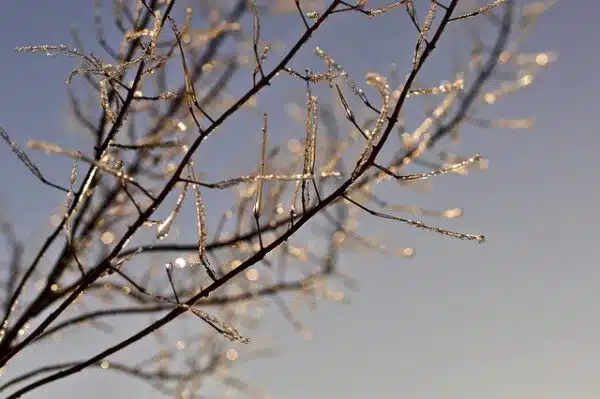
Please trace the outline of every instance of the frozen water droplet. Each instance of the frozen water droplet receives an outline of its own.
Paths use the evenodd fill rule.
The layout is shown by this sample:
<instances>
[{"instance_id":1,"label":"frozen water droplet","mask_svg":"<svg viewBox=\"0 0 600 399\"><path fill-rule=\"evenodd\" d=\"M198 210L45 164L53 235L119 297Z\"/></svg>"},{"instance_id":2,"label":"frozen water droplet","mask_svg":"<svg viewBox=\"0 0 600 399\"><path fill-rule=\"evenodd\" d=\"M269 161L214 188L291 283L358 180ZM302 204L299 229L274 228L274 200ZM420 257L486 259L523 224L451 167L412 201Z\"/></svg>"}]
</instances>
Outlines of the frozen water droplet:
<instances>
[{"instance_id":1,"label":"frozen water droplet","mask_svg":"<svg viewBox=\"0 0 600 399\"><path fill-rule=\"evenodd\" d=\"M382 9L378 8L379 9L374 9L369 12L369 17L373 18L384 14L384 11Z\"/></svg>"}]
</instances>

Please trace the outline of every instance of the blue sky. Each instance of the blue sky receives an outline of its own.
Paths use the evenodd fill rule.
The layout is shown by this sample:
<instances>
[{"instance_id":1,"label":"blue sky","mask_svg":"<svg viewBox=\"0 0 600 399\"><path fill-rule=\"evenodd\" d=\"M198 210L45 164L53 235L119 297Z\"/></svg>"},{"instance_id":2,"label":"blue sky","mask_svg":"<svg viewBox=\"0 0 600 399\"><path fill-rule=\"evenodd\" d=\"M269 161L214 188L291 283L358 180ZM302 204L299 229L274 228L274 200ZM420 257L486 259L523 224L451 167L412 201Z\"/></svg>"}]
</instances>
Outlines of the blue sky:
<instances>
[{"instance_id":1,"label":"blue sky","mask_svg":"<svg viewBox=\"0 0 600 399\"><path fill-rule=\"evenodd\" d=\"M555 51L560 61L539 75L533 87L498 104L499 116L535 116L538 124L530 130L467 130L460 148L461 154L481 153L490 159L490 169L462 178L450 177L437 180L433 196L411 195L410 199L438 207L464 207L465 217L446 226L463 231L484 232L489 239L485 246L452 240L409 229L399 229L382 221L368 226L375 235L398 234L398 245L416 247L415 259L392 259L377 255L344 257L345 270L360 281L360 291L351 295L351 304L322 303L315 312L305 314L304 322L313 330L313 340L302 340L275 311L267 315L268 323L258 332L275 340L279 353L272 358L250 362L240 368L240 374L276 398L357 398L464 399L597 398L600 391L600 309L596 292L600 275L597 258L600 186L596 170L600 141L596 119L600 88L597 20L600 8L596 2L559 2L541 18L526 47L530 51ZM24 0L7 5L0 16L0 52L2 60L0 107L0 125L21 144L31 137L51 141L76 140L66 124L67 105L64 81L72 65L71 60L14 53L18 45L69 42L69 28L75 25L92 44L92 12L88 2L62 0L49 3ZM5 184L0 192L0 217L23 222L16 227L23 237L40 240L39 229L64 198L34 180L3 144L0 148L0 171ZM382 43L371 39L386 31L412 32L407 28L397 26L397 19L386 18L365 35L348 20L316 37L310 45L336 49L336 57L359 74L372 67L386 72L388 64L380 65L375 50L382 50L385 59L402 60L401 48L395 48L393 37L382 34ZM74 398L78 389L94 387L87 397L153 397L149 388L94 370L32 393L29 398L55 397ZM36 154L33 159L52 177L68 176L69 162ZM284 40L296 37L287 20L275 21L267 33ZM85 350L86 338L75 336L70 343Z\"/></svg>"}]
</instances>

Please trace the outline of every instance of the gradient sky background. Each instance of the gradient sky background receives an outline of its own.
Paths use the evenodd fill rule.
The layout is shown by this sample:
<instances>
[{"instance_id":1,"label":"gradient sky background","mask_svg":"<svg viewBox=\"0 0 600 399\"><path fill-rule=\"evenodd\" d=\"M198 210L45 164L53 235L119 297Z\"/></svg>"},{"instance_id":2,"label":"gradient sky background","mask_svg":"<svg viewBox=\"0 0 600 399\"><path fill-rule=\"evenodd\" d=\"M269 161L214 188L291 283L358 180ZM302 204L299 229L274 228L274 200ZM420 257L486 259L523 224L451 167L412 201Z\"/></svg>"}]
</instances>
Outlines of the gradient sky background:
<instances>
[{"instance_id":1,"label":"gradient sky background","mask_svg":"<svg viewBox=\"0 0 600 399\"><path fill-rule=\"evenodd\" d=\"M460 154L482 153L490 159L490 169L461 178L438 179L433 195L410 197L439 208L459 206L466 210L463 219L443 224L455 230L485 233L490 240L482 246L381 223L372 225L372 234L401 234L398 245L416 247L415 259L388 259L378 255L343 259L349 273L361 281L361 290L351 295L351 305L324 303L303 319L315 334L311 341L302 340L275 312L260 333L274 338L279 352L274 358L250 362L239 369L239 374L279 399L319 398L502 399L597 399L600 395L600 303L599 299L600 263L597 259L600 187L598 163L599 134L598 127L600 36L596 27L600 4L593 1L560 1L542 17L526 48L535 51L556 51L560 61L540 75L533 87L498 105L498 113L506 117L535 116L538 124L531 130L468 130L463 136ZM85 42L93 43L91 2L68 0L48 2L26 0L8 2L0 15L0 125L21 144L31 137L52 141L65 136L67 105L63 81L72 65L72 60L14 53L14 47L26 44L69 43L69 26L79 27ZM38 183L2 143L0 147L0 175L4 183L0 192L0 215L6 219L23 221L22 212L30 214L25 224L16 226L22 236L39 241L39 228L64 198ZM158 397L145 386L95 370L33 392L28 398L75 398L85 388L87 398L122 397ZM358 27L340 21L336 31L328 31L310 43L336 49L336 58L350 60L360 67L388 70L368 55L378 31L388 29L411 32L390 18L374 24L371 33L346 41ZM68 164L34 152L33 158L51 177L67 176ZM282 39L297 37L284 22L276 22L271 29ZM86 345L85 337L74 336L71 345ZM388 53L395 48L381 45Z\"/></svg>"}]
</instances>

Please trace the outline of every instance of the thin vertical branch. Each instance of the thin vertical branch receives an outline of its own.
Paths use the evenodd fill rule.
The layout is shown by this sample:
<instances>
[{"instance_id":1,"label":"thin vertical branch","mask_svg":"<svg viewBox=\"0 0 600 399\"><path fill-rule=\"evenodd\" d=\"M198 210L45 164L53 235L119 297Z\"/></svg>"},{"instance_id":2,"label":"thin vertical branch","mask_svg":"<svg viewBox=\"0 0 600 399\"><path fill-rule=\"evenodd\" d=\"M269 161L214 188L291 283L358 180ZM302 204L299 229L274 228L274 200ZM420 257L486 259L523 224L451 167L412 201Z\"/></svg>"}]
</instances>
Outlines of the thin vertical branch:
<instances>
[{"instance_id":1,"label":"thin vertical branch","mask_svg":"<svg viewBox=\"0 0 600 399\"><path fill-rule=\"evenodd\" d=\"M264 246L262 236L260 232L260 226L259 219L262 212L263 191L264 185L264 179L260 178L258 181L258 187L256 196L256 200L255 204L253 208L253 213L256 227L259 232L258 237L261 250ZM267 140L268 118L267 113L263 113L263 125L261 129L262 134L261 137L261 154L259 172L259 176L264 177L266 174L266 164L265 160L266 156Z\"/></svg>"}]
</instances>

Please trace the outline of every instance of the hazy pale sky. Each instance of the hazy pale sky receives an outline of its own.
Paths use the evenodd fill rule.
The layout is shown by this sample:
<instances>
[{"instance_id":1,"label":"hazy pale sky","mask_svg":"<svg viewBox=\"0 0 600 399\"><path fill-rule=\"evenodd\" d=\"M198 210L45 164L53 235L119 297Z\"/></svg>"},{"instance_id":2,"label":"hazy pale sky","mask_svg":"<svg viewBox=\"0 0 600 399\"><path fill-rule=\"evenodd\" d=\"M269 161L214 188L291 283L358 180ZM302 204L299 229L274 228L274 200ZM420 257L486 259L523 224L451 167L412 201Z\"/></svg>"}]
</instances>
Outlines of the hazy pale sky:
<instances>
[{"instance_id":1,"label":"hazy pale sky","mask_svg":"<svg viewBox=\"0 0 600 399\"><path fill-rule=\"evenodd\" d=\"M455 230L484 233L489 241L483 245L448 239L381 221L369 224L370 235L392 236L394 244L417 248L415 259L398 259L375 255L341 258L345 270L360 281L360 291L351 294L351 304L321 303L316 311L304 314L303 322L313 331L313 340L304 340L274 311L268 312L265 326L252 334L273 339L279 352L273 357L244 363L237 374L278 399L320 398L495 399L595 399L600 397L600 305L598 300L599 264L597 259L600 187L597 164L600 141L597 119L600 87L597 16L600 12L598 1L560 1L541 17L525 48L529 51L554 51L560 56L557 63L539 75L533 87L498 104L498 115L519 117L534 115L538 124L530 130L467 129L461 139L460 154L483 153L490 161L490 169L462 178L453 176L436 180L433 194L410 194L409 200L439 208L464 207L464 218L443 224ZM73 60L14 53L14 48L21 45L69 43L69 27L77 27L86 41L93 44L91 2L68 0L46 2L24 0L7 2L0 16L0 125L20 143L32 138L54 141L69 135L65 81ZM0 146L0 175L4 183L0 192L0 215L5 219L23 221L22 212L30 216L16 229L25 237L39 241L38 229L65 198L36 182L2 142ZM342 20L310 43L335 50L349 68L389 71L389 64L379 65L377 50L399 63L410 58L393 45L394 37L381 32L412 32L409 27L396 27L403 16L372 22L372 30L352 36L358 28ZM91 370L35 391L26 398L77 398L84 389L86 398L162 397L143 384L130 382L114 373ZM33 159L54 178L68 176L69 162L37 154ZM299 26L276 21L266 32L285 40L296 38ZM67 343L86 353L86 337L75 334ZM102 344L115 343L115 337L104 336ZM21 366L37 364L31 356Z\"/></svg>"}]
</instances>

